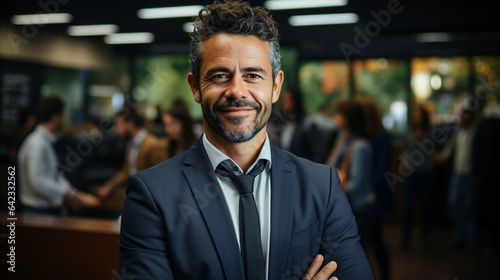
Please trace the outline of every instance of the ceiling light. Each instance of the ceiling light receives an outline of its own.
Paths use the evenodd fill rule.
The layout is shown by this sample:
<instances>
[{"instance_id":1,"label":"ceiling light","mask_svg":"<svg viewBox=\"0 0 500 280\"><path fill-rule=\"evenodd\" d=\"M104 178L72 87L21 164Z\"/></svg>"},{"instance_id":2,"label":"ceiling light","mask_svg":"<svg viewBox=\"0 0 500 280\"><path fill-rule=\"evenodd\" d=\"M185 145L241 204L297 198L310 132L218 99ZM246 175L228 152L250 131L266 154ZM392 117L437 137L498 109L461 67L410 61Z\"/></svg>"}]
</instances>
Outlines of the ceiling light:
<instances>
[{"instance_id":1,"label":"ceiling light","mask_svg":"<svg viewBox=\"0 0 500 280\"><path fill-rule=\"evenodd\" d=\"M359 18L357 14L353 13L339 13L335 14L329 14L309 15L291 16L288 21L290 25L295 26L323 25L342 24L350 24L358 22Z\"/></svg>"},{"instance_id":2,"label":"ceiling light","mask_svg":"<svg viewBox=\"0 0 500 280\"><path fill-rule=\"evenodd\" d=\"M138 32L134 33L118 33L110 34L104 37L104 42L107 44L132 44L149 43L153 42L154 38L154 34L149 32Z\"/></svg>"},{"instance_id":3,"label":"ceiling light","mask_svg":"<svg viewBox=\"0 0 500 280\"><path fill-rule=\"evenodd\" d=\"M183 30L188 33L190 33L194 31L194 22L188 22L183 24Z\"/></svg>"},{"instance_id":4,"label":"ceiling light","mask_svg":"<svg viewBox=\"0 0 500 280\"><path fill-rule=\"evenodd\" d=\"M204 6L198 5L192 5L190 6L167 7L159 8L150 8L140 9L138 12L138 17L142 19L170 18L185 17L190 17L197 16L199 12Z\"/></svg>"},{"instance_id":5,"label":"ceiling light","mask_svg":"<svg viewBox=\"0 0 500 280\"><path fill-rule=\"evenodd\" d=\"M442 42L446 42L451 41L451 34L446 32L440 32L436 33L421 33L417 34L417 38L416 38L419 43L423 43Z\"/></svg>"},{"instance_id":6,"label":"ceiling light","mask_svg":"<svg viewBox=\"0 0 500 280\"><path fill-rule=\"evenodd\" d=\"M37 14L15 15L11 18L11 23L18 25L49 24L54 24L69 23L72 19L72 15L67 13L39 13Z\"/></svg>"},{"instance_id":7,"label":"ceiling light","mask_svg":"<svg viewBox=\"0 0 500 280\"><path fill-rule=\"evenodd\" d=\"M88 36L101 35L105 35L118 32L118 26L113 24L104 24L100 25L87 25L69 26L67 30L67 33L72 36Z\"/></svg>"},{"instance_id":8,"label":"ceiling light","mask_svg":"<svg viewBox=\"0 0 500 280\"><path fill-rule=\"evenodd\" d=\"M347 5L348 0L307 0L309 1L301 0L269 0L264 3L264 7L270 10L281 10L296 9L309 8L328 7L343 6Z\"/></svg>"}]
</instances>

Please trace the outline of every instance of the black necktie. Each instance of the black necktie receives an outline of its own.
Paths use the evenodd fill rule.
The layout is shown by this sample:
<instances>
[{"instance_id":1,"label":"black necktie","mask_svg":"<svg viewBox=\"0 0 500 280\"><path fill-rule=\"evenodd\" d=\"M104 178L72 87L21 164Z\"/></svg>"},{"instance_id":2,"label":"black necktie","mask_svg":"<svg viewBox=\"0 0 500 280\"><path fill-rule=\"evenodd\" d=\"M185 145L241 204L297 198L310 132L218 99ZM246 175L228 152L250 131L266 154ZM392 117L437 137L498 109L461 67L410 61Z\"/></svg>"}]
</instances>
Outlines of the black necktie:
<instances>
[{"instance_id":1,"label":"black necktie","mask_svg":"<svg viewBox=\"0 0 500 280\"><path fill-rule=\"evenodd\" d=\"M218 165L216 172L225 177L229 177L237 188L240 194L239 218L240 240L241 253L245 271L245 280L265 280L265 263L262 248L259 218L253 193L254 178L262 172L265 167L266 160L260 160L252 170L246 174L240 175L236 175L232 170L237 171L238 169L231 160L225 160Z\"/></svg>"}]
</instances>

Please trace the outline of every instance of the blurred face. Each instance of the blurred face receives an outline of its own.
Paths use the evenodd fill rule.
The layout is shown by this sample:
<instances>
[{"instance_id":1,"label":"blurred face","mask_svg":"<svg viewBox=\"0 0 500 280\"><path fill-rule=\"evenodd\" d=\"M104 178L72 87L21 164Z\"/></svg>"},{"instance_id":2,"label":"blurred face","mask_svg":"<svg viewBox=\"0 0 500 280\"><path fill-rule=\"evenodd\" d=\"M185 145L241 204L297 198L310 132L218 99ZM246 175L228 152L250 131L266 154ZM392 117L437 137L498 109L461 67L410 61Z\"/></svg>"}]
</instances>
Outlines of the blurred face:
<instances>
[{"instance_id":1,"label":"blurred face","mask_svg":"<svg viewBox=\"0 0 500 280\"><path fill-rule=\"evenodd\" d=\"M271 112L272 103L278 100L284 72L279 72L273 85L272 69L269 59L269 44L255 36L247 36L223 34L219 34L203 42L201 51L203 58L200 70L200 82L198 87L191 73L187 77L191 86L194 98L197 102L201 103L206 127L219 136L231 142L243 142L251 139L265 127Z\"/></svg>"},{"instance_id":2,"label":"blurred face","mask_svg":"<svg viewBox=\"0 0 500 280\"><path fill-rule=\"evenodd\" d=\"M182 123L178 120L173 117L169 114L164 114L162 118L164 125L164 129L168 137L172 140L177 141L181 139L182 133Z\"/></svg>"},{"instance_id":3,"label":"blurred face","mask_svg":"<svg viewBox=\"0 0 500 280\"><path fill-rule=\"evenodd\" d=\"M114 120L115 131L120 138L127 140L129 139L129 134L125 120L121 116L117 116Z\"/></svg>"},{"instance_id":4,"label":"blurred face","mask_svg":"<svg viewBox=\"0 0 500 280\"><path fill-rule=\"evenodd\" d=\"M421 110L417 108L416 108L412 111L411 120L412 118L412 123L420 124L422 122L422 118L423 118Z\"/></svg>"},{"instance_id":5,"label":"blurred face","mask_svg":"<svg viewBox=\"0 0 500 280\"><path fill-rule=\"evenodd\" d=\"M342 114L338 113L335 113L333 117L334 120L337 127L337 128L341 129L345 129L346 127L346 122L345 118Z\"/></svg>"},{"instance_id":6,"label":"blurred face","mask_svg":"<svg viewBox=\"0 0 500 280\"><path fill-rule=\"evenodd\" d=\"M62 113L60 114L55 114L53 118L54 122L55 132L59 131L63 128L64 120L64 114Z\"/></svg>"}]
</instances>

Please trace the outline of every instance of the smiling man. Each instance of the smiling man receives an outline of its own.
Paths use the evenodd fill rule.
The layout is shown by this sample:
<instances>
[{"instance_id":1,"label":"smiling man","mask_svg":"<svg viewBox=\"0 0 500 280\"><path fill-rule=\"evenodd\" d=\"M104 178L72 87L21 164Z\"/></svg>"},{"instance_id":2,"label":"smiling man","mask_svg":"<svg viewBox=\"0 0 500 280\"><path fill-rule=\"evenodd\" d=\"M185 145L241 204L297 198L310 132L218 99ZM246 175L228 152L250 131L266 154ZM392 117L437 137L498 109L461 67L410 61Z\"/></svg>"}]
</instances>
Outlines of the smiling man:
<instances>
[{"instance_id":1,"label":"smiling man","mask_svg":"<svg viewBox=\"0 0 500 280\"><path fill-rule=\"evenodd\" d=\"M360 244L355 221L335 170L295 156L272 145L267 137L266 128L272 106L279 98L283 77L281 70L277 26L268 12L261 7L251 8L247 3L233 2L216 2L205 7L196 19L191 46L191 72L188 76L194 99L200 104L203 112L205 133L191 149L157 166L130 177L122 220L120 240L120 272L138 279L329 279L374 279L370 267Z\"/></svg>"}]
</instances>

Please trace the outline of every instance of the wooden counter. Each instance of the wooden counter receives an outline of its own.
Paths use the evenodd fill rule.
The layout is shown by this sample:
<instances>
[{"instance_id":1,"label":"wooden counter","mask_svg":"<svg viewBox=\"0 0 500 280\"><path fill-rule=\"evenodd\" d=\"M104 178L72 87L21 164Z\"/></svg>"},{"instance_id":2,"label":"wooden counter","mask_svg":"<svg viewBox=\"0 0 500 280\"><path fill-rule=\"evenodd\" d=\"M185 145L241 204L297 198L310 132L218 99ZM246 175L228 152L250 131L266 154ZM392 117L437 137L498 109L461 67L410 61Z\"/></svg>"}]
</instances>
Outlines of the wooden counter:
<instances>
[{"instance_id":1,"label":"wooden counter","mask_svg":"<svg viewBox=\"0 0 500 280\"><path fill-rule=\"evenodd\" d=\"M118 280L119 236L119 224L114 220L93 219L70 217L61 217L25 214L16 215L15 239L16 273L8 272L7 256L10 245L6 243L9 232L7 226L10 222L6 213L2 212L0 216L0 279L91 279Z\"/></svg>"}]
</instances>

